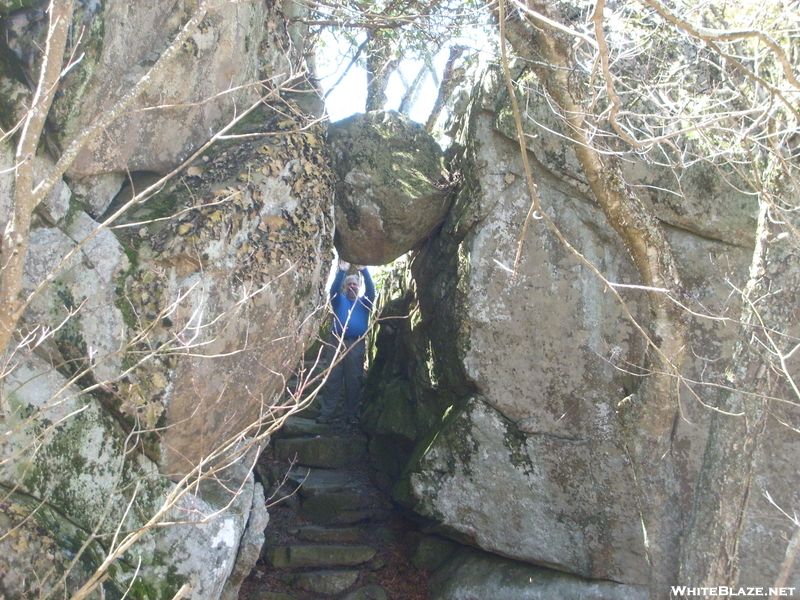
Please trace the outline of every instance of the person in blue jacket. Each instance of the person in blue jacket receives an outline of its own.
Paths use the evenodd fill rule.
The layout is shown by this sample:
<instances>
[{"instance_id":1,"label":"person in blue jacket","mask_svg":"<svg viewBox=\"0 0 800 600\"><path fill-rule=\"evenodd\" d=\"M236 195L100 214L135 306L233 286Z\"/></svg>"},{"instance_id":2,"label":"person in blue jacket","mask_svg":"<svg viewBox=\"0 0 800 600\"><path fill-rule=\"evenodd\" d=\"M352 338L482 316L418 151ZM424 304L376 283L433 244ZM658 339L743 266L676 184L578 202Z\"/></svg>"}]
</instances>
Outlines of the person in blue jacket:
<instances>
[{"instance_id":1,"label":"person in blue jacket","mask_svg":"<svg viewBox=\"0 0 800 600\"><path fill-rule=\"evenodd\" d=\"M340 354L332 368L322 393L320 416L316 419L318 423L331 423L343 395L342 411L345 421L350 424L357 424L366 349L365 339L369 324L369 320L375 297L375 288L368 270L363 266L356 266L363 277L365 289L364 295L359 297L360 277L356 275L346 276L350 264L340 259L338 272L330 288L330 300L334 315L331 332L331 345L329 356L333 356L338 346Z\"/></svg>"}]
</instances>

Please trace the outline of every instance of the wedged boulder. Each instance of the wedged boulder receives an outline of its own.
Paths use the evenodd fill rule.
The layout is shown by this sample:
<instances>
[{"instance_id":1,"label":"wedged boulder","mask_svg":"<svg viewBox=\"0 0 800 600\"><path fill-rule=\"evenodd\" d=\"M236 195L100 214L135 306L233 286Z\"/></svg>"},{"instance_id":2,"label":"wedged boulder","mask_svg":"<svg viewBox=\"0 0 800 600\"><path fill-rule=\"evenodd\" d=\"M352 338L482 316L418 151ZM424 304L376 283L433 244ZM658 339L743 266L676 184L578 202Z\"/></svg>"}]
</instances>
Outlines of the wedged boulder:
<instances>
[{"instance_id":1,"label":"wedged boulder","mask_svg":"<svg viewBox=\"0 0 800 600\"><path fill-rule=\"evenodd\" d=\"M449 182L444 168L442 150L424 127L395 112L375 111L356 115L329 125L328 138L334 172L337 176L335 221L336 225L335 245L341 257L353 263L379 265L388 263L417 246L433 234L442 221L450 205Z\"/></svg>"}]
</instances>

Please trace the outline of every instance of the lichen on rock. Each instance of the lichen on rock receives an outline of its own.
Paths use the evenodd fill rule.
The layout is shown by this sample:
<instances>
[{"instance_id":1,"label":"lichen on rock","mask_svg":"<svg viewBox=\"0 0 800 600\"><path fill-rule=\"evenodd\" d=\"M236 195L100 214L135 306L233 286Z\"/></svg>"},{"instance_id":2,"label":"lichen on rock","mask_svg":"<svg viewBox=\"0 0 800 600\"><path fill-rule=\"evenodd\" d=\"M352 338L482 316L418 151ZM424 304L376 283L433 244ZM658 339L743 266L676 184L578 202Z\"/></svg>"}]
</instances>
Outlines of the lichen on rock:
<instances>
[{"instance_id":1,"label":"lichen on rock","mask_svg":"<svg viewBox=\"0 0 800 600\"><path fill-rule=\"evenodd\" d=\"M302 68L303 54L291 44L280 6L257 3L222 3L205 18L167 70L154 79L138 100L85 148L35 213L29 240L22 295L34 293L18 327L17 346L5 357L0 382L0 483L8 492L0 509L0 595L14 599L55 592L63 578L71 594L100 566L101 587L89 597L171 598L182 589L188 599L234 598L238 584L256 558L268 514L249 469L263 439L255 437L286 413L281 399L285 381L315 327L332 246L332 179L324 147L324 130L290 98L317 95L310 83L293 80L295 88L282 99L277 87ZM37 181L50 172L63 149L149 70L198 3L76 2L73 30L84 32L82 60L66 72L50 115L37 162ZM45 20L42 6L2 16L10 63L0 68L0 106L13 121L26 99L23 81L37 79ZM243 108L259 104L228 135L146 200L132 197L181 163ZM9 219L13 194L14 150L5 142L0 150L0 219ZM114 543L137 536L131 547L114 556ZM130 201L124 216L102 223Z\"/></svg>"},{"instance_id":2,"label":"lichen on rock","mask_svg":"<svg viewBox=\"0 0 800 600\"><path fill-rule=\"evenodd\" d=\"M413 258L410 271L414 278L395 289L377 328L375 358L367 381L365 426L374 437L369 448L386 487L393 488L395 499L426 517L432 529L492 553L588 577L646 586L649 576L627 446L637 434L622 427L616 411L637 388L649 363L645 343L630 318L646 327L650 317L644 294L620 287L624 308L608 291L608 284L581 263L585 258L610 282L636 285L640 280L627 250L597 206L578 168L562 130L534 90L524 104L540 125L529 123L528 152L541 206L580 255L581 261L541 218L530 221L519 263L515 263L522 225L530 207L526 178L503 81L492 71L472 91L448 169L464 176L441 229ZM671 192L648 197L668 234L689 295L721 315L729 308L725 278L746 279L752 218L745 193L736 195L735 210L725 209L731 183L690 168L684 175L705 182L687 195L686 212L680 215L664 201ZM698 353L684 364L688 379L719 377L729 356L732 332L698 318L692 325L691 343ZM706 411L686 392L680 406L692 424L676 417L675 440L681 477L691 483L705 440ZM668 185L662 174L632 157L627 173L633 185ZM387 391L400 405L386 406Z\"/></svg>"},{"instance_id":3,"label":"lichen on rock","mask_svg":"<svg viewBox=\"0 0 800 600\"><path fill-rule=\"evenodd\" d=\"M260 136L251 129L245 143L223 144L208 152L166 188L124 217L129 222L142 224L123 230L124 243L135 250L138 267L123 281L124 296L139 330L148 334L134 353L157 343L163 364L161 405L168 410L165 435L166 461L171 471L187 469L229 435L234 435L253 424L284 386L281 374L263 365L284 365L300 351L313 324L298 329L295 325L322 303L322 269L333 230L327 208L332 196L331 177L322 153L322 130L317 126L300 131L295 122L266 107L261 114ZM152 387L154 378L149 366L134 371L129 379L140 388ZM199 441L197 433L213 426L216 440ZM173 216L150 220L153 213L161 214L166 205ZM204 360L202 356L219 355L213 362ZM194 424L175 428L173 423ZM201 369L204 381L196 380Z\"/></svg>"},{"instance_id":4,"label":"lichen on rock","mask_svg":"<svg viewBox=\"0 0 800 600\"><path fill-rule=\"evenodd\" d=\"M332 160L336 176L336 246L342 258L355 263L380 265L388 263L417 246L431 235L441 223L450 205L452 182L443 165L443 155L438 145L422 126L395 112L375 111L350 117L331 125L328 134Z\"/></svg>"}]
</instances>

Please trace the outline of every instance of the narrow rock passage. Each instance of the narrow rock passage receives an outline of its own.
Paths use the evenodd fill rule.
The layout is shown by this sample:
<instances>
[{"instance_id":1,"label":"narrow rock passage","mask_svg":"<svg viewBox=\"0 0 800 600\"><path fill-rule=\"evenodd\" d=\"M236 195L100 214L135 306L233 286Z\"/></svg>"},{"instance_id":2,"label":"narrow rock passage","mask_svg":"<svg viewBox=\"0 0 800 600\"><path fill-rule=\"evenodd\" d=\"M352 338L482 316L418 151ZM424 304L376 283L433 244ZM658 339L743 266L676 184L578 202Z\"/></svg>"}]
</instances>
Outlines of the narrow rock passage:
<instances>
[{"instance_id":1,"label":"narrow rock passage","mask_svg":"<svg viewBox=\"0 0 800 600\"><path fill-rule=\"evenodd\" d=\"M386 496L371 481L367 453L367 438L357 427L317 424L313 419L295 416L289 418L259 459L257 473L267 489L270 516L265 545L260 559L240 590L240 600L423 600L427 598L426 583L428 572L414 567L410 560L410 546L415 536L414 527L396 511ZM313 408L303 414L314 415Z\"/></svg>"}]
</instances>

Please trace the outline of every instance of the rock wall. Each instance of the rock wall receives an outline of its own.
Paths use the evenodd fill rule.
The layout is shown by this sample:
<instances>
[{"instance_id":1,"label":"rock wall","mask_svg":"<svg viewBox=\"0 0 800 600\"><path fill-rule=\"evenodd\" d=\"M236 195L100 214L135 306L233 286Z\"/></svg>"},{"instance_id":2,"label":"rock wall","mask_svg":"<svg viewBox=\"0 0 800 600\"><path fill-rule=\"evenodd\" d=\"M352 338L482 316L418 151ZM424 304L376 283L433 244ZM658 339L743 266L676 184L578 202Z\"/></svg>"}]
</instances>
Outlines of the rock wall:
<instances>
[{"instance_id":1,"label":"rock wall","mask_svg":"<svg viewBox=\"0 0 800 600\"><path fill-rule=\"evenodd\" d=\"M520 155L502 83L491 73L474 91L450 169L462 173L465 180L440 234L393 274L385 294L367 383L365 424L372 435L371 452L381 480L400 502L424 517L430 529L497 555L595 580L610 580L632 586L619 594L637 596L649 576L632 472L625 447L638 432L623 430L617 415L639 383L647 351L631 317L647 328L649 316L644 292L633 287L617 287L625 303L620 305L606 285L571 252L542 219L530 222L516 276L510 274L529 200ZM686 302L692 310L690 349L682 374L696 385L682 388L674 429L673 457L681 474L683 503L687 515L706 439L713 388L703 384L721 380L738 330L730 321L738 316L739 300L731 291L746 282L752 251L757 203L733 177L696 164L680 174L685 201L675 202L675 174L632 159L625 169L629 183L639 189L665 227L687 289ZM641 282L627 252L595 204L559 124L532 96L526 104L530 120L529 156L542 206L574 248L611 282L634 287ZM757 586L774 580L787 542L777 543L790 526L760 499L751 506L745 529L748 548L742 548L742 582ZM797 502L784 482L792 477L790 469L765 457L781 444L792 454L790 432L775 422L762 467L760 491L779 490L785 502ZM441 598L472 598L465 588L442 593ZM764 514L776 516L768 526Z\"/></svg>"},{"instance_id":2,"label":"rock wall","mask_svg":"<svg viewBox=\"0 0 800 600\"><path fill-rule=\"evenodd\" d=\"M267 3L216 3L167 65L158 61L199 6L197 2L76 2L72 28L83 33L75 54L85 53L60 84L37 161L37 177L45 178L68 145L158 64L144 93L78 155L36 212L26 262L22 294L33 296L19 325L14 349L3 358L0 380L0 489L0 596L11 599L49 593L70 597L86 584L90 597L171 598L182 589L183 597L207 600L236 597L237 587L258 556L268 518L262 489L250 472L270 426L292 407L281 407L284 383L316 325L315 310L322 304L333 235L331 174L323 148L325 131L305 111L320 107L312 85L295 79L291 93L278 90L303 63L302 31L289 31L283 6ZM23 113L41 58L46 17L40 2L0 5L4 38L0 90L3 128L9 128ZM5 224L11 213L14 151L8 141L0 146L0 220ZM255 103L257 107L227 132L230 137L204 150L169 179L162 179L210 140L212 135Z\"/></svg>"}]
</instances>

